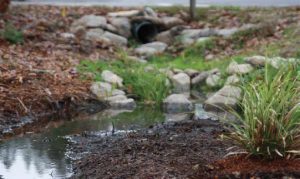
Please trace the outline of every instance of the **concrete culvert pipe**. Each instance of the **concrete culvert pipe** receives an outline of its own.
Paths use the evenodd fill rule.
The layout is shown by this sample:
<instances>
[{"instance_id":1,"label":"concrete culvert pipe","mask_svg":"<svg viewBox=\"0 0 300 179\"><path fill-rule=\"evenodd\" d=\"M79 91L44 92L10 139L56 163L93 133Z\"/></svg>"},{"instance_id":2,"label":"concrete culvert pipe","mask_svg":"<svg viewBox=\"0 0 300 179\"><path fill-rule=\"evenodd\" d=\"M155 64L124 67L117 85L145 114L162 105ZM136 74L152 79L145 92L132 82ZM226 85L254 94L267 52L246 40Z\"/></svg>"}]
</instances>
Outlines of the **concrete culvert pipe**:
<instances>
[{"instance_id":1,"label":"concrete culvert pipe","mask_svg":"<svg viewBox=\"0 0 300 179\"><path fill-rule=\"evenodd\" d=\"M134 37L139 41L143 43L148 43L154 40L154 39L158 33L157 26L153 23L149 21L142 21L140 22L136 22L133 24L132 31Z\"/></svg>"}]
</instances>

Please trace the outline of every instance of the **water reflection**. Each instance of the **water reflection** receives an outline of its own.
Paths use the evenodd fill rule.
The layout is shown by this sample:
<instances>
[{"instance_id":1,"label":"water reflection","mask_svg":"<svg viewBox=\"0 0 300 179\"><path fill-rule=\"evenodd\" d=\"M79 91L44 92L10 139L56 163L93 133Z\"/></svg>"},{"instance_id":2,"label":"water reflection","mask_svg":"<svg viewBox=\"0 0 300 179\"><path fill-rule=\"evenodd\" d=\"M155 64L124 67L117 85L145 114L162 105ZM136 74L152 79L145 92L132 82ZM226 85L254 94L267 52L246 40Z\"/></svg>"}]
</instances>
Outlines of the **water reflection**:
<instances>
[{"instance_id":1,"label":"water reflection","mask_svg":"<svg viewBox=\"0 0 300 179\"><path fill-rule=\"evenodd\" d=\"M70 160L65 157L66 152L67 142L63 136L71 134L80 133L84 131L93 131L106 130L111 131L114 126L114 130L128 130L145 127L149 126L164 120L164 115L159 110L148 108L139 108L134 111L107 111L96 114L95 115L63 123L59 122L54 124L55 127L48 127L43 133L37 134L32 134L10 140L0 144L0 179L1 175L6 179L37 179L60 178L65 178L71 175L71 169Z\"/></svg>"}]
</instances>

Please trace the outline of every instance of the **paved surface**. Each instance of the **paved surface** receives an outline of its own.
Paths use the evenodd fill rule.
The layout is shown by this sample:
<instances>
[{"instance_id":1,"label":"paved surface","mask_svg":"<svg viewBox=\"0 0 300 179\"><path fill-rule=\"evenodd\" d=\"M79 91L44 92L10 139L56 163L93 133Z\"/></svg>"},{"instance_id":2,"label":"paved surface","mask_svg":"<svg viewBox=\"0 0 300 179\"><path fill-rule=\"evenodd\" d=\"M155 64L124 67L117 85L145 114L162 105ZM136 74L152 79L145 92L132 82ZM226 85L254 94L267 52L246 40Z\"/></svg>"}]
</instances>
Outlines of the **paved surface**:
<instances>
[{"instance_id":1,"label":"paved surface","mask_svg":"<svg viewBox=\"0 0 300 179\"><path fill-rule=\"evenodd\" d=\"M16 4L40 4L63 5L82 5L89 6L94 5L117 6L143 6L147 5L152 6L161 6L182 5L186 6L189 5L189 0L26 0L21 2L19 1L13 2ZM197 0L197 6L201 7L202 6L208 6L212 5L223 6L300 6L300 0Z\"/></svg>"}]
</instances>

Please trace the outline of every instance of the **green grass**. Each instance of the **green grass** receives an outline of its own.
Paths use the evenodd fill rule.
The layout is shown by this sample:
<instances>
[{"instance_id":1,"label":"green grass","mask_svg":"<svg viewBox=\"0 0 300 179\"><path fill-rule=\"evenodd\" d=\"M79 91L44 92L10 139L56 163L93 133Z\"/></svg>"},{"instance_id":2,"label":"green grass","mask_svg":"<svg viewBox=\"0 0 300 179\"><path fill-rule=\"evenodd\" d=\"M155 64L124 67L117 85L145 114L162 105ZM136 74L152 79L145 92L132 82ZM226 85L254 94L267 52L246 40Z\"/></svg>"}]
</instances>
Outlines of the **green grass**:
<instances>
[{"instance_id":1,"label":"green grass","mask_svg":"<svg viewBox=\"0 0 300 179\"><path fill-rule=\"evenodd\" d=\"M205 60L202 54L204 48L197 48L197 45L196 45L186 49L181 55L174 57L168 54L153 57L149 60L150 64L151 64L159 68L169 68L188 69L188 68L197 70L202 71L210 70L214 68L218 68L223 72L225 73L225 70L229 64L232 60L239 62L242 62L244 58L247 55L243 55L243 54L230 57L230 56L225 58L219 59L209 60Z\"/></svg>"},{"instance_id":2,"label":"green grass","mask_svg":"<svg viewBox=\"0 0 300 179\"><path fill-rule=\"evenodd\" d=\"M258 76L251 82L243 85L244 95L241 105L242 113L235 112L235 113L239 120L229 122L231 126L231 134L227 136L236 144L250 155L259 156L269 159L272 159L280 157L287 157L285 158L295 157L300 155L300 109L298 103L300 95L299 94L299 90L296 82L297 78L297 70L293 65L279 70L275 70L267 67L262 76Z\"/></svg>"},{"instance_id":3,"label":"green grass","mask_svg":"<svg viewBox=\"0 0 300 179\"><path fill-rule=\"evenodd\" d=\"M6 23L4 29L0 32L0 36L4 39L14 44L21 43L24 41L23 33L15 28L12 24L8 23Z\"/></svg>"},{"instance_id":4,"label":"green grass","mask_svg":"<svg viewBox=\"0 0 300 179\"><path fill-rule=\"evenodd\" d=\"M156 70L152 72L145 72L144 68L140 67L135 69L125 70L120 73L120 76L122 76L124 80L124 83L127 84L128 91L129 91L133 94L137 95L140 100L147 104L157 104L157 105L161 104L163 100L168 94L170 89L168 85L166 85L167 79L166 75L160 73Z\"/></svg>"},{"instance_id":5,"label":"green grass","mask_svg":"<svg viewBox=\"0 0 300 179\"><path fill-rule=\"evenodd\" d=\"M83 78L85 73L92 73L95 81L101 81L101 72L104 70L110 70L123 78L126 89L128 93L132 95L140 101L146 104L151 104L160 105L165 97L168 95L170 88L167 84L166 86L167 76L161 73L156 69L152 71L145 71L145 65L144 65L130 61L125 60L121 61L106 62L102 61L94 62L86 60L81 62L81 63L78 67L79 72L83 73Z\"/></svg>"}]
</instances>

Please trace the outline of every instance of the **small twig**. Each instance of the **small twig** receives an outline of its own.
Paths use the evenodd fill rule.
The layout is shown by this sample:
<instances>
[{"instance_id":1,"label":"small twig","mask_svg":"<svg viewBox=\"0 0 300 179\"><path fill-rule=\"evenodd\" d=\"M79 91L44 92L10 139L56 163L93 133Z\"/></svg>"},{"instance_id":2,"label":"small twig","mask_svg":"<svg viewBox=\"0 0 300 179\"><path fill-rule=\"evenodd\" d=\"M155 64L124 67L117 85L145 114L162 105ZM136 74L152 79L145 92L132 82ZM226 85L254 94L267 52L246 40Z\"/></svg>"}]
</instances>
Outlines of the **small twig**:
<instances>
[{"instance_id":1,"label":"small twig","mask_svg":"<svg viewBox=\"0 0 300 179\"><path fill-rule=\"evenodd\" d=\"M1 69L5 71L8 71L8 69L2 66L0 66L0 70Z\"/></svg>"},{"instance_id":2,"label":"small twig","mask_svg":"<svg viewBox=\"0 0 300 179\"><path fill-rule=\"evenodd\" d=\"M17 97L18 100L24 109L26 113L28 113L28 109L22 101Z\"/></svg>"}]
</instances>

